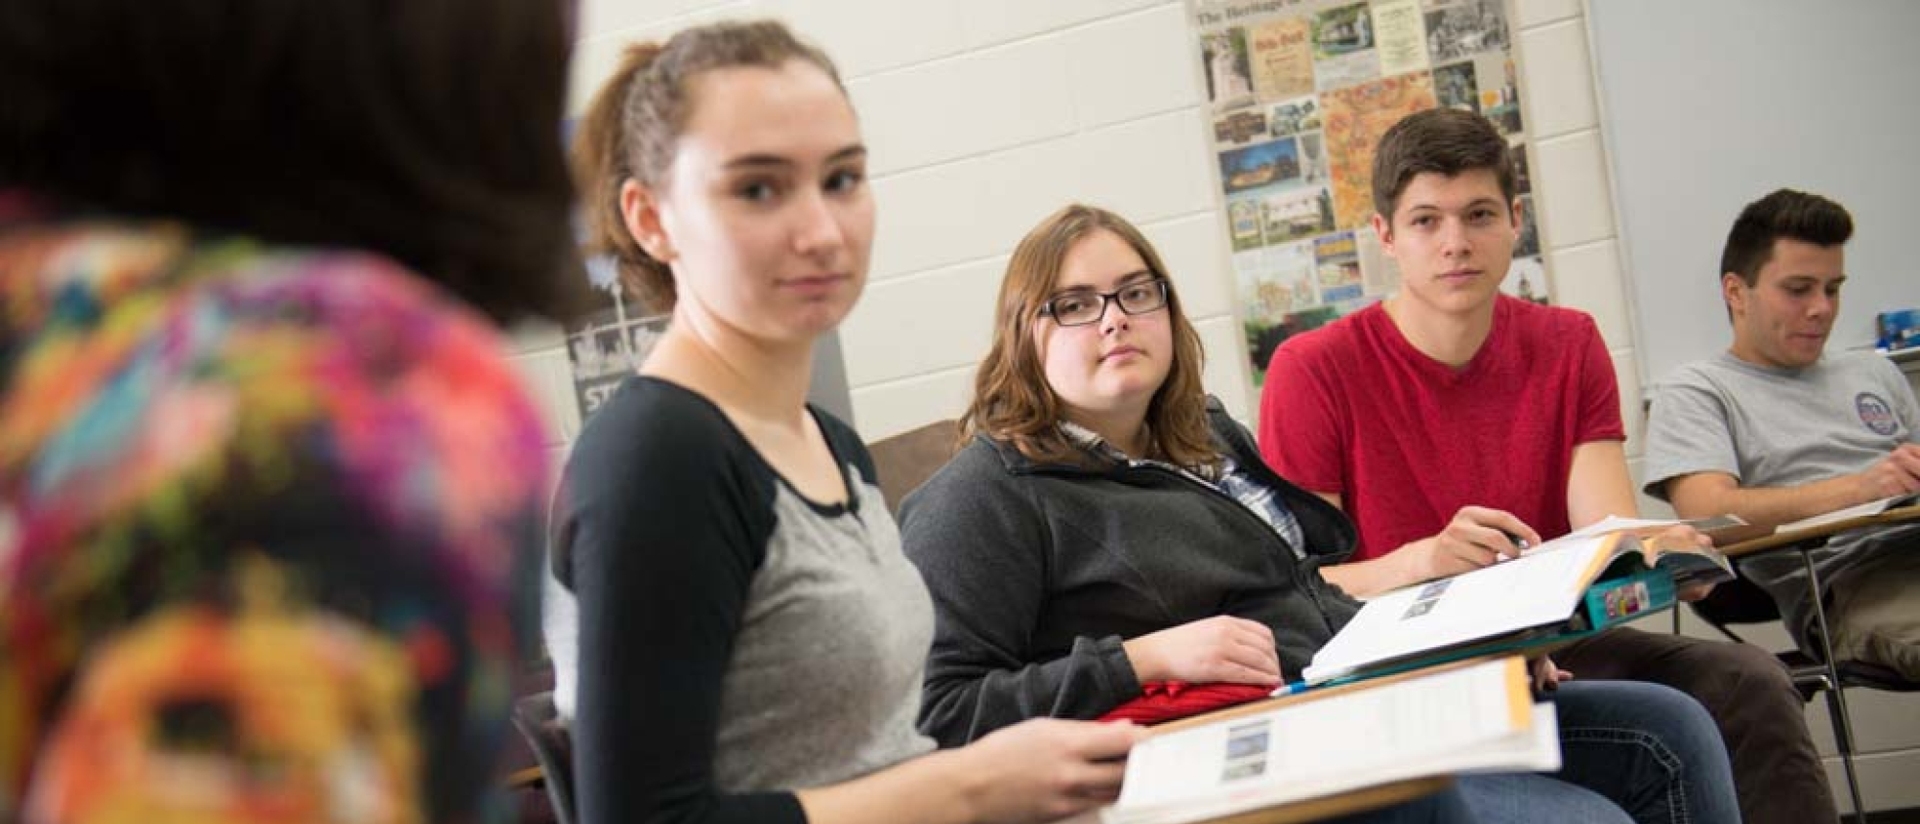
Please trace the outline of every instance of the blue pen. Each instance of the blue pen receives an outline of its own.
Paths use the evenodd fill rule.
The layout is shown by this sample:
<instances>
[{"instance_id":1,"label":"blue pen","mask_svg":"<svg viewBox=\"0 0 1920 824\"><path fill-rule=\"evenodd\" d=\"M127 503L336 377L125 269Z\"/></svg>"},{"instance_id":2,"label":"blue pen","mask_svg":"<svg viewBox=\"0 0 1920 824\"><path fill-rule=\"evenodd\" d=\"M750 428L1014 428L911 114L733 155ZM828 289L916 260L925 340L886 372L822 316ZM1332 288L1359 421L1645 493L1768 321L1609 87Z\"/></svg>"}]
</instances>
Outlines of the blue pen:
<instances>
[{"instance_id":1,"label":"blue pen","mask_svg":"<svg viewBox=\"0 0 1920 824\"><path fill-rule=\"evenodd\" d=\"M1284 697L1303 693L1309 689L1309 685L1303 681L1287 683L1275 688L1270 694L1273 697Z\"/></svg>"}]
</instances>

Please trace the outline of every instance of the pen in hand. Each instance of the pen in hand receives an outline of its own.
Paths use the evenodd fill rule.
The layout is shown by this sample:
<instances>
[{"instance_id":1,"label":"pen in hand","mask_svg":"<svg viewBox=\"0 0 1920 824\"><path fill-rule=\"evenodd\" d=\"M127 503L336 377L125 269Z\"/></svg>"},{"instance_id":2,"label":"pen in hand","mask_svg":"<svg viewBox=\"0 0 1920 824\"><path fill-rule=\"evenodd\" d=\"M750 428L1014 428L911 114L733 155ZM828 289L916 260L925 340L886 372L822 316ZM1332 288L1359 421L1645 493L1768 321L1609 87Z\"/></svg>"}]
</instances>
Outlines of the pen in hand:
<instances>
[{"instance_id":1,"label":"pen in hand","mask_svg":"<svg viewBox=\"0 0 1920 824\"><path fill-rule=\"evenodd\" d=\"M1504 553L1498 553L1498 561L1506 561L1516 558L1530 548L1530 543L1522 537L1510 531L1501 530L1501 534L1505 536L1512 544L1516 551L1514 555L1508 555Z\"/></svg>"}]
</instances>

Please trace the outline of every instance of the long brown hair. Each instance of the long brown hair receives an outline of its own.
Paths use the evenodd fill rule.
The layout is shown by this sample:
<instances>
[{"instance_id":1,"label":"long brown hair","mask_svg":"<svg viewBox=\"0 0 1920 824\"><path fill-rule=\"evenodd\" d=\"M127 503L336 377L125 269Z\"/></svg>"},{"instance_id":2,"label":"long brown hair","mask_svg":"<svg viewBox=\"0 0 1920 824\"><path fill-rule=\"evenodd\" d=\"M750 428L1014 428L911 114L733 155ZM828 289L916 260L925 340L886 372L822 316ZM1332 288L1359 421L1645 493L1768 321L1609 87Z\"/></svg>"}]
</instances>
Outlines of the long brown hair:
<instances>
[{"instance_id":1,"label":"long brown hair","mask_svg":"<svg viewBox=\"0 0 1920 824\"><path fill-rule=\"evenodd\" d=\"M798 39L781 22L764 21L714 23L681 31L663 44L644 43L629 47L612 76L597 91L579 123L573 150L574 174L585 201L588 221L585 253L613 257L621 281L653 311L671 311L677 296L669 268L643 251L625 227L620 201L620 189L630 178L655 189L664 183L680 137L696 102L690 94L690 81L702 72L733 67L779 68L790 60L799 60L819 68L845 91L835 67L823 51Z\"/></svg>"},{"instance_id":2,"label":"long brown hair","mask_svg":"<svg viewBox=\"0 0 1920 824\"><path fill-rule=\"evenodd\" d=\"M962 443L977 433L1013 444L1024 455L1038 461L1080 462L1082 454L1060 434L1061 402L1046 379L1033 329L1042 305L1055 291L1065 258L1077 242L1099 231L1111 232L1134 249L1156 277L1168 280L1168 310L1173 340L1173 356L1168 375L1151 400L1145 417L1150 436L1149 455L1185 467L1211 466L1219 461L1206 415L1202 376L1204 355L1199 336L1185 316L1177 292L1159 255L1139 230L1119 215L1093 206L1074 203L1054 213L1029 232L1014 250L1001 286L992 347L977 372L973 399L961 420Z\"/></svg>"}]
</instances>

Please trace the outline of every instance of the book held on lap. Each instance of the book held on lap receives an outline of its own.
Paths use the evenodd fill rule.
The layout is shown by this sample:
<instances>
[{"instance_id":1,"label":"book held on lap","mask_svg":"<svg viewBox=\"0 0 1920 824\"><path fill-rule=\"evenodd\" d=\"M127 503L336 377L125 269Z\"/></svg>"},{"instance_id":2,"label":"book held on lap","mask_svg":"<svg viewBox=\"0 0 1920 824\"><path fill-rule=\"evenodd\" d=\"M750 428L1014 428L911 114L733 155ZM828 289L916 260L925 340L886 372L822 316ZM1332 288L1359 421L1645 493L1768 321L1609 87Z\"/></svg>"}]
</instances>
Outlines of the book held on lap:
<instances>
[{"instance_id":1,"label":"book held on lap","mask_svg":"<svg viewBox=\"0 0 1920 824\"><path fill-rule=\"evenodd\" d=\"M1731 563L1717 551L1691 546L1663 546L1653 536L1677 523L1611 519L1610 531L1596 531L1608 521L1532 548L1516 559L1375 596L1316 656L1302 674L1307 684L1319 684L1338 678L1362 678L1472 655L1516 650L1579 639L1611 625L1673 604L1676 587L1720 582L1734 577Z\"/></svg>"},{"instance_id":2,"label":"book held on lap","mask_svg":"<svg viewBox=\"0 0 1920 824\"><path fill-rule=\"evenodd\" d=\"M1273 709L1232 716L1154 736L1132 748L1119 800L1098 815L1105 824L1179 824L1207 820L1411 779L1470 772L1552 771L1560 767L1557 724L1551 704L1534 704L1525 660L1511 656L1284 699Z\"/></svg>"}]
</instances>

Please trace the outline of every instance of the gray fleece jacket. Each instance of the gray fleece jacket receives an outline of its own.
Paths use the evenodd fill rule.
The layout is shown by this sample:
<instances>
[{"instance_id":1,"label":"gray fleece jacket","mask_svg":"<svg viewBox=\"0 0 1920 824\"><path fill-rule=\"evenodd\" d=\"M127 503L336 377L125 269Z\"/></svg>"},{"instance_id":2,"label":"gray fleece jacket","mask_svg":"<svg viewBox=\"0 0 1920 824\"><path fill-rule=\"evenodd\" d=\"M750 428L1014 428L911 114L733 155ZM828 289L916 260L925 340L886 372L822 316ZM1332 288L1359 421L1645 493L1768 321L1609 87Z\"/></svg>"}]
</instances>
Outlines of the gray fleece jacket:
<instances>
[{"instance_id":1,"label":"gray fleece jacket","mask_svg":"<svg viewBox=\"0 0 1920 824\"><path fill-rule=\"evenodd\" d=\"M1347 559L1356 533L1343 513L1268 470L1248 432L1215 404L1209 406L1217 445L1255 478L1275 488L1301 524L1307 546L1303 562L1268 524L1230 496L1170 468L1090 458L1090 466L1035 464L1008 444L978 437L901 504L903 548L925 578L936 607L935 634L926 671L919 726L946 746L962 745L1001 727L1032 717L1094 718L1142 693L1121 641L1221 613L1259 621L1272 628L1284 675L1295 678L1311 657L1358 610L1358 604L1320 579L1318 568Z\"/></svg>"}]
</instances>

